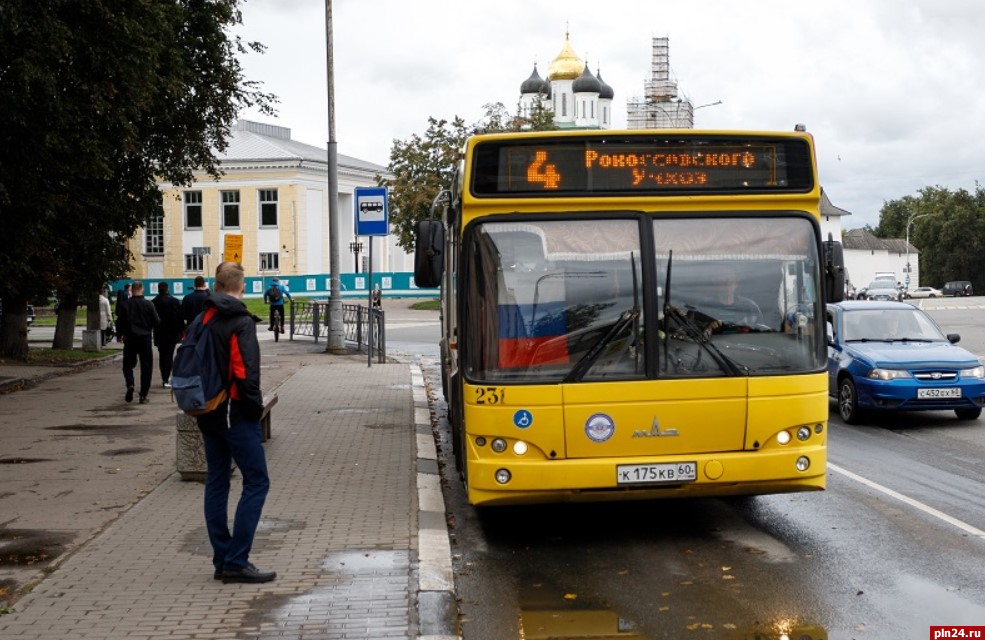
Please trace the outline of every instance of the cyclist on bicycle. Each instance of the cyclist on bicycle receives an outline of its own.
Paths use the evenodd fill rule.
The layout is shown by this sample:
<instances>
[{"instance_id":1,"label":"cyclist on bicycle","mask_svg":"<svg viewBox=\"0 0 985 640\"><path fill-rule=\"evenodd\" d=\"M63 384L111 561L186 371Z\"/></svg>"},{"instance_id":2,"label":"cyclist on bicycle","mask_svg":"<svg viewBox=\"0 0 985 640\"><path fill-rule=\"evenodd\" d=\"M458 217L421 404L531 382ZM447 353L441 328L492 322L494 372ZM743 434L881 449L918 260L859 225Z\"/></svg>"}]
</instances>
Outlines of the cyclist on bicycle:
<instances>
[{"instance_id":1,"label":"cyclist on bicycle","mask_svg":"<svg viewBox=\"0 0 985 640\"><path fill-rule=\"evenodd\" d=\"M290 293L280 282L278 277L274 277L269 288L264 292L264 302L270 304L270 322L269 331L274 331L276 326L280 333L284 333L284 298L292 300ZM279 323L275 322L279 315Z\"/></svg>"}]
</instances>

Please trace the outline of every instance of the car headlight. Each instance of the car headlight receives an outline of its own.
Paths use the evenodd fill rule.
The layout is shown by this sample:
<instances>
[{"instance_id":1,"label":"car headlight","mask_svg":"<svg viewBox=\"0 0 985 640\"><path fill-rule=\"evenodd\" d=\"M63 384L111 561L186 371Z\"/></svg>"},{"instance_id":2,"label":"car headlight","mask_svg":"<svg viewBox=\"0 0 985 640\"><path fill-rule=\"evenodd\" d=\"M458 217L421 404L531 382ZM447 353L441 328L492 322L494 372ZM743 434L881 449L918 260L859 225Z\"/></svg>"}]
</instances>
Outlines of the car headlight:
<instances>
[{"instance_id":1,"label":"car headlight","mask_svg":"<svg viewBox=\"0 0 985 640\"><path fill-rule=\"evenodd\" d=\"M887 381L898 379L912 378L909 372L904 370L875 368L870 371L867 377L873 379Z\"/></svg>"},{"instance_id":2,"label":"car headlight","mask_svg":"<svg viewBox=\"0 0 985 640\"><path fill-rule=\"evenodd\" d=\"M985 378L985 366L979 366L972 368L968 369L964 369L960 371L960 378L976 378L980 379Z\"/></svg>"}]
</instances>

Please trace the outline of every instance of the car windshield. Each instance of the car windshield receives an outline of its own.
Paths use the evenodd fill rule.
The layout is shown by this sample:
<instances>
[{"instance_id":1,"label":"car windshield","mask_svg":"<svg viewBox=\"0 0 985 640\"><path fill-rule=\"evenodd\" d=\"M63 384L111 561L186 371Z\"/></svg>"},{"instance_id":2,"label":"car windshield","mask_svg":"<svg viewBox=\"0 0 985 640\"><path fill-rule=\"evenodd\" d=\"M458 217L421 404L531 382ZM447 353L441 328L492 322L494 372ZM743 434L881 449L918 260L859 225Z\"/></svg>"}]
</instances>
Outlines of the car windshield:
<instances>
[{"instance_id":1,"label":"car windshield","mask_svg":"<svg viewBox=\"0 0 985 640\"><path fill-rule=\"evenodd\" d=\"M869 286L869 290L884 289L895 289L897 285L893 282L888 280L877 280L872 282Z\"/></svg>"},{"instance_id":2,"label":"car windshield","mask_svg":"<svg viewBox=\"0 0 985 640\"><path fill-rule=\"evenodd\" d=\"M889 341L904 340L927 341L946 341L946 338L934 322L923 311L913 308L911 309L869 309L845 310L843 316L843 330L842 341Z\"/></svg>"}]
</instances>

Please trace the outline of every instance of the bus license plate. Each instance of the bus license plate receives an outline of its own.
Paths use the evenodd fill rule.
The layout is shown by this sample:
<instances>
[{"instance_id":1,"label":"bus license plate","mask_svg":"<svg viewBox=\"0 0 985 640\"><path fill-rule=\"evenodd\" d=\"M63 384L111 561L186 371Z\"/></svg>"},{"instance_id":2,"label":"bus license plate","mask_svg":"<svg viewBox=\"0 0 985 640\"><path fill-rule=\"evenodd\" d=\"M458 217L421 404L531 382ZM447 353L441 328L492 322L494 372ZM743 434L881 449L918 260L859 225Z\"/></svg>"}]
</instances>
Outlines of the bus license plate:
<instances>
[{"instance_id":1,"label":"bus license plate","mask_svg":"<svg viewBox=\"0 0 985 640\"><path fill-rule=\"evenodd\" d=\"M696 480L696 462L691 462L639 465L617 465L617 484L644 484L692 482Z\"/></svg>"},{"instance_id":2,"label":"bus license plate","mask_svg":"<svg viewBox=\"0 0 985 640\"><path fill-rule=\"evenodd\" d=\"M958 398L962 397L961 388L917 388L917 399Z\"/></svg>"}]
</instances>

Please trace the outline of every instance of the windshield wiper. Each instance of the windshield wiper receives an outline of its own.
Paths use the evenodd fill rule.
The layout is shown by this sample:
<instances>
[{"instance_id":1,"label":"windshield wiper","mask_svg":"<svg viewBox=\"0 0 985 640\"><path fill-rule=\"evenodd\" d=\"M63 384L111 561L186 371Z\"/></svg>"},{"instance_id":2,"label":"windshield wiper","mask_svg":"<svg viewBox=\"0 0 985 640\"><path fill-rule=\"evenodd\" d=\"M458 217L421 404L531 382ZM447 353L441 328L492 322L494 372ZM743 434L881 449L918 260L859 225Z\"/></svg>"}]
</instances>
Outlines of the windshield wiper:
<instances>
[{"instance_id":1,"label":"windshield wiper","mask_svg":"<svg viewBox=\"0 0 985 640\"><path fill-rule=\"evenodd\" d=\"M633 285L634 306L630 309L621 313L619 317L610 328L588 351L574 366L568 375L564 378L563 382L574 382L579 381L585 376L592 366L602 354L606 346L614 340L631 324L636 322L640 315L641 309L639 302L639 293L635 267L635 257L631 251L630 260Z\"/></svg>"},{"instance_id":2,"label":"windshield wiper","mask_svg":"<svg viewBox=\"0 0 985 640\"><path fill-rule=\"evenodd\" d=\"M638 318L640 311L638 307L623 312L610 328L588 351L574 366L568 375L562 380L566 383L580 381L603 352L605 347L617 337L632 323Z\"/></svg>"},{"instance_id":3,"label":"windshield wiper","mask_svg":"<svg viewBox=\"0 0 985 640\"><path fill-rule=\"evenodd\" d=\"M665 318L670 317L675 319L687 338L696 343L709 353L719 366L729 375L738 376L749 371L747 367L739 364L721 351L710 339L709 335L703 330L690 318L678 308L666 305L664 311Z\"/></svg>"}]
</instances>

